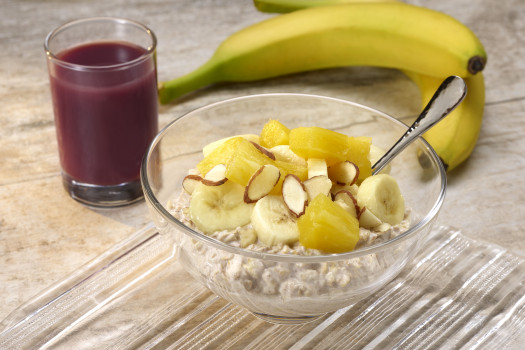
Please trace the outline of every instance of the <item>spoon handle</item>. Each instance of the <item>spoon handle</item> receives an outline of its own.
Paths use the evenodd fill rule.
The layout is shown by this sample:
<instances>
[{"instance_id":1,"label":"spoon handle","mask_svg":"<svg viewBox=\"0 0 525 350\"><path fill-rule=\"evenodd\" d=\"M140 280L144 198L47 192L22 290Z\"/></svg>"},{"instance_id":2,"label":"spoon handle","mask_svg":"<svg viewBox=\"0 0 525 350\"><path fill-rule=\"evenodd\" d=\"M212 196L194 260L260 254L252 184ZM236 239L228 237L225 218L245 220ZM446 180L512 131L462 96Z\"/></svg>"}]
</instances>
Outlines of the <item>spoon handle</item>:
<instances>
[{"instance_id":1,"label":"spoon handle","mask_svg":"<svg viewBox=\"0 0 525 350\"><path fill-rule=\"evenodd\" d=\"M418 137L437 123L455 109L464 98L467 92L467 88L463 79L457 76L450 76L444 80L438 88L429 102L419 116L398 141L372 166L373 174L378 173L385 166L406 147Z\"/></svg>"}]
</instances>

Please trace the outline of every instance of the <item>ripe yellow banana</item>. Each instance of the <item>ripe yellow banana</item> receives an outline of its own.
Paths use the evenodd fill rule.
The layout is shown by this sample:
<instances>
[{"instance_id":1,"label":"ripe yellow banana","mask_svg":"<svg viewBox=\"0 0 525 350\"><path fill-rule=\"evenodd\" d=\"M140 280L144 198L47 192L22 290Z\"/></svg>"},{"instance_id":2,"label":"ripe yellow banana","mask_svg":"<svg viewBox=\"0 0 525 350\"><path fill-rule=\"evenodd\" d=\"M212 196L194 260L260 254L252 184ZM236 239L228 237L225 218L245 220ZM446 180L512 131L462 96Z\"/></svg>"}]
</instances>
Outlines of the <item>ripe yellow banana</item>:
<instances>
[{"instance_id":1,"label":"ripe yellow banana","mask_svg":"<svg viewBox=\"0 0 525 350\"><path fill-rule=\"evenodd\" d=\"M443 121L425 134L425 138L430 143L440 156L445 166L450 171L467 159L475 147L482 121L484 105L484 85L482 73L478 73L476 77L466 78L469 92L465 101ZM340 3L361 2L388 2L397 0L273 0L254 0L255 7L261 12L280 13L286 13L306 8ZM434 78L411 72L404 72L417 84L421 91L423 105L426 105L443 79Z\"/></svg>"},{"instance_id":2,"label":"ripe yellow banana","mask_svg":"<svg viewBox=\"0 0 525 350\"><path fill-rule=\"evenodd\" d=\"M479 134L482 122L485 100L485 90L483 73L479 72L478 74L465 78L467 86L467 95L461 104L450 114L424 134L424 137L434 149L444 163L445 167L448 171L452 170L468 158L472 152L476 144ZM412 72L405 71L405 74L417 84L421 92L422 102L423 106L426 105L442 81L441 79Z\"/></svg>"},{"instance_id":3,"label":"ripe yellow banana","mask_svg":"<svg viewBox=\"0 0 525 350\"><path fill-rule=\"evenodd\" d=\"M159 98L162 103L166 103L184 94L213 83L232 81L253 81L293 73L318 69L345 66L376 66L402 69L437 77L455 75L466 77L483 70L486 60L486 53L478 38L465 26L453 18L443 13L421 7L396 2L382 3L367 3L363 2L310 8L282 15L266 20L235 33L221 44L209 61L189 74L159 85Z\"/></svg>"}]
</instances>

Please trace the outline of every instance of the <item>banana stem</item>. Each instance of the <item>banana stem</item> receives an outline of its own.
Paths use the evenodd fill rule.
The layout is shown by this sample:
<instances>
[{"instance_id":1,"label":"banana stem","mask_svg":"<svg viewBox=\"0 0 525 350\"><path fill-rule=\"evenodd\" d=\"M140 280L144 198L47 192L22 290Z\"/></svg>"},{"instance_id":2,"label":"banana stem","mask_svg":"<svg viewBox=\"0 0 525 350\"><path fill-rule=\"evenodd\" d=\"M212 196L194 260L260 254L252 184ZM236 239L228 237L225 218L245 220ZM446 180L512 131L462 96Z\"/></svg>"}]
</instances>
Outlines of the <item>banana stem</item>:
<instances>
[{"instance_id":1,"label":"banana stem","mask_svg":"<svg viewBox=\"0 0 525 350\"><path fill-rule=\"evenodd\" d=\"M214 61L211 60L206 63L195 70L183 76L169 81L161 82L158 90L160 104L166 104L179 97L185 94L214 83L217 82L216 75L216 65Z\"/></svg>"}]
</instances>

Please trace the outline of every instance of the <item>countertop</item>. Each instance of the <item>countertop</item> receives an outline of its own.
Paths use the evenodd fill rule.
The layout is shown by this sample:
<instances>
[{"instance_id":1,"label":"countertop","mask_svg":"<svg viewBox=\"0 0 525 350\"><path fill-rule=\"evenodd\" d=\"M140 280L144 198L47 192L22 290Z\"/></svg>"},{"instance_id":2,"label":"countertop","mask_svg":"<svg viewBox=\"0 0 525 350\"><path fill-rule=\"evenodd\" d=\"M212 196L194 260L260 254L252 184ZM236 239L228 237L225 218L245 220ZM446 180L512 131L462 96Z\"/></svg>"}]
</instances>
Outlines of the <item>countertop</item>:
<instances>
[{"instance_id":1,"label":"countertop","mask_svg":"<svg viewBox=\"0 0 525 350\"><path fill-rule=\"evenodd\" d=\"M65 1L7 0L2 3L0 21L0 228L0 321L22 303L150 222L150 217L144 202L118 209L98 210L85 207L69 197L62 186L43 42L46 34L60 24L77 18L93 16L118 16L131 18L147 24L158 36L158 78L162 81L183 75L206 61L221 41L239 29L275 15L259 13L249 1L218 1L206 0L152 1L124 0ZM477 146L468 161L448 174L448 193L437 224L457 228L466 236L499 245L518 255L525 256L525 175L525 58L525 2L518 0L496 2L489 0L467 1L442 0L418 1L409 2L445 12L469 26L483 43L488 55L488 63L484 71L486 87L486 103L482 128ZM160 108L159 122L161 127L184 113L212 102L243 95L273 92L309 93L342 98L370 106L410 123L421 109L419 91L400 71L370 67L348 67L297 74L258 82L215 85L198 91Z\"/></svg>"}]
</instances>

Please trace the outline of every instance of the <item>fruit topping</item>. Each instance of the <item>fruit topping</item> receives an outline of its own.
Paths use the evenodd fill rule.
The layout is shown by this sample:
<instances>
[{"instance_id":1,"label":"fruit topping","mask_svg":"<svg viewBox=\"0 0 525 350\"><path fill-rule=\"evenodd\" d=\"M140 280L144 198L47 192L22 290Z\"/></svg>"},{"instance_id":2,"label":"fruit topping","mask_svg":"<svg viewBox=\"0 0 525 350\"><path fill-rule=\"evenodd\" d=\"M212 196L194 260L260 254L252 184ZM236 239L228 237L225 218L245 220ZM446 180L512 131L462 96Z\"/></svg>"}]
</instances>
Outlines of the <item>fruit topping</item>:
<instances>
[{"instance_id":1,"label":"fruit topping","mask_svg":"<svg viewBox=\"0 0 525 350\"><path fill-rule=\"evenodd\" d=\"M299 231L295 217L288 209L281 196L273 195L268 195L257 201L253 210L251 217L251 223L257 234L258 239L267 246L271 246L279 244L294 244L299 238Z\"/></svg>"},{"instance_id":2,"label":"fruit topping","mask_svg":"<svg viewBox=\"0 0 525 350\"><path fill-rule=\"evenodd\" d=\"M329 198L323 195L318 195L309 204L305 212L297 221L300 233L299 240L301 244L307 248L316 249L329 253L338 253L347 252L353 250L359 239L359 224L358 220L339 205L335 203Z\"/></svg>"},{"instance_id":3,"label":"fruit topping","mask_svg":"<svg viewBox=\"0 0 525 350\"><path fill-rule=\"evenodd\" d=\"M317 249L327 253L337 253L353 250L359 239L360 227L381 232L401 222L405 215L404 199L395 178L388 174L371 175L371 162L385 152L372 144L370 137L352 137L330 130L317 127L300 127L291 130L276 120L271 120L264 125L261 135L248 134L222 139L207 145L203 151L204 159L196 165L199 174L186 175L182 183L185 192L191 195L189 210L190 219L198 229L207 234L227 230L237 230L241 247L245 247L257 242L270 246L281 244L292 245L299 241L305 248Z\"/></svg>"},{"instance_id":4,"label":"fruit topping","mask_svg":"<svg viewBox=\"0 0 525 350\"><path fill-rule=\"evenodd\" d=\"M308 158L307 161L308 174L308 178L312 178L318 176L324 176L328 177L328 167L325 159L319 158Z\"/></svg>"},{"instance_id":5,"label":"fruit topping","mask_svg":"<svg viewBox=\"0 0 525 350\"><path fill-rule=\"evenodd\" d=\"M200 231L206 233L211 233L223 230L229 230L249 224L254 204L248 204L244 202L244 187L232 181L227 181L223 184L218 186L209 186L202 183L196 186L192 193L189 209L190 218Z\"/></svg>"},{"instance_id":6,"label":"fruit topping","mask_svg":"<svg viewBox=\"0 0 525 350\"><path fill-rule=\"evenodd\" d=\"M263 127L260 136L260 142L261 146L265 147L270 148L280 145L285 145L289 144L289 136L290 130L280 122L276 120L269 120Z\"/></svg>"},{"instance_id":7,"label":"fruit topping","mask_svg":"<svg viewBox=\"0 0 525 350\"><path fill-rule=\"evenodd\" d=\"M405 212L404 200L397 182L391 175L385 174L379 174L365 179L359 187L357 194L357 201L360 208L365 208L378 218L381 222L385 222L391 225L395 225L403 220Z\"/></svg>"}]
</instances>

